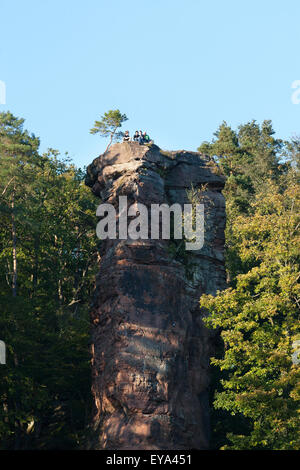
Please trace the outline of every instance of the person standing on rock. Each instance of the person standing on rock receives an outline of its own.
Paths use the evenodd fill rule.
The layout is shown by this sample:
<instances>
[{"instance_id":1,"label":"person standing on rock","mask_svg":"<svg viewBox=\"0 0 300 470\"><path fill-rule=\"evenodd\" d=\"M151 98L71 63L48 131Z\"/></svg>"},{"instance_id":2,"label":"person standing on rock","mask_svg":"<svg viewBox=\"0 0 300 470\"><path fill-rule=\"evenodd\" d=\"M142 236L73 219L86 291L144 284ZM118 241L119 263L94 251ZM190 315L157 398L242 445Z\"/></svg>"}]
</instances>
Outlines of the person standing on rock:
<instances>
[{"instance_id":1,"label":"person standing on rock","mask_svg":"<svg viewBox=\"0 0 300 470\"><path fill-rule=\"evenodd\" d=\"M138 141L139 137L139 133L136 129L134 136L133 137L133 141L139 142Z\"/></svg>"}]
</instances>

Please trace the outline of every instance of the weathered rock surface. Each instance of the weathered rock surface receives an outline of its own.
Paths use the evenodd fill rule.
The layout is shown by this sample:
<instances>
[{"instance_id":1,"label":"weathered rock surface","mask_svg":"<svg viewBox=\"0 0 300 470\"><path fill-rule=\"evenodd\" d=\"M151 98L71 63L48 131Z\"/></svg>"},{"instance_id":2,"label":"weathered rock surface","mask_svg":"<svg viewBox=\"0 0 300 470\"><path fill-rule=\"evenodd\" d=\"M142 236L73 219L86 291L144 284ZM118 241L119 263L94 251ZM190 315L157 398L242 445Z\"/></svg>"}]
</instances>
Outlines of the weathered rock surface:
<instances>
[{"instance_id":1,"label":"weathered rock surface","mask_svg":"<svg viewBox=\"0 0 300 470\"><path fill-rule=\"evenodd\" d=\"M181 243L167 240L106 240L101 242L102 254L91 315L93 326L93 392L95 407L90 448L101 449L203 449L209 448L209 408L208 401L209 379L209 359L211 351L212 333L204 327L198 301L203 292L214 294L225 287L225 275L223 254L225 217L225 204L221 191L225 182L218 173L216 165L210 158L195 152L163 152L156 146L141 146L136 143L123 143L112 146L109 152L95 159L87 169L86 183L103 202L108 202L118 208L118 195L127 195L129 204L141 202L148 206L154 203L190 203L186 190L193 187L194 193L205 206L205 242L202 250L185 252Z\"/></svg>"}]
</instances>

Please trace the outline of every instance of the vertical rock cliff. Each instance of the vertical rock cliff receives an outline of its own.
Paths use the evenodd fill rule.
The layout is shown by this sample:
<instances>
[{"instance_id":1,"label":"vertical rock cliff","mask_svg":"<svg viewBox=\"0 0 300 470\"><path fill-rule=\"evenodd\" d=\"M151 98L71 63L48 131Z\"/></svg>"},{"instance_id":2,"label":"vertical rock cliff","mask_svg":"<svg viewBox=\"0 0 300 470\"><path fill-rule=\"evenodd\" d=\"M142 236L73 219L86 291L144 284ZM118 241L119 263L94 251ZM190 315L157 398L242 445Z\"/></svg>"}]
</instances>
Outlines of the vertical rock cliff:
<instances>
[{"instance_id":1,"label":"vertical rock cliff","mask_svg":"<svg viewBox=\"0 0 300 470\"><path fill-rule=\"evenodd\" d=\"M225 287L224 250L225 204L221 191L225 183L215 164L210 158L198 153L185 151L165 152L154 145L145 147L133 142L113 145L107 153L96 158L87 169L86 183L101 200L118 208L118 196L127 196L128 205L138 202L149 207L153 204L189 203L193 200L203 203L205 208L205 239L203 249L196 251L185 251L183 240L121 240L119 239L101 241L101 258L91 314L93 329L93 394L95 406L90 447L95 449L205 449L209 447L209 409L208 400L209 378L209 359L211 352L212 333L204 327L198 301L203 293L214 294Z\"/></svg>"}]
</instances>

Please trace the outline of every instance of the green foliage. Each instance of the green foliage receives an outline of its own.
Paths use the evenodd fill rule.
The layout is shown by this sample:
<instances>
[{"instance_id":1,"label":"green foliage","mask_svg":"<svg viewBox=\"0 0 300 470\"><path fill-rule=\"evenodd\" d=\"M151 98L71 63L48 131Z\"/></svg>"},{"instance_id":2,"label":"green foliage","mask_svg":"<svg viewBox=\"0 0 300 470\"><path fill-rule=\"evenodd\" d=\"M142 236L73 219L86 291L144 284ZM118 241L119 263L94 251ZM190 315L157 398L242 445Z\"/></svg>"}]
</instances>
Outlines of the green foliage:
<instances>
[{"instance_id":1,"label":"green foliage","mask_svg":"<svg viewBox=\"0 0 300 470\"><path fill-rule=\"evenodd\" d=\"M217 134L217 140L199 148L209 150L211 155L218 155L218 161L227 177L225 190L228 218L226 233L228 278L231 286L215 296L202 296L200 303L207 313L205 320L208 327L220 330L223 347L212 359L215 370L215 429L222 434L222 428L227 430L227 437L216 436L215 440L224 449L300 449L300 419L299 415L300 393L300 376L299 363L292 359L294 352L293 345L299 336L300 272L299 242L300 202L299 171L294 163L298 152L298 141L286 143L274 138L270 121L265 121L260 128L254 121L240 127L238 133L233 133L224 122ZM287 158L281 163L281 155Z\"/></svg>"},{"instance_id":2,"label":"green foliage","mask_svg":"<svg viewBox=\"0 0 300 470\"><path fill-rule=\"evenodd\" d=\"M118 109L116 110L110 110L107 112L105 112L100 121L95 120L94 127L90 131L91 134L99 133L102 137L110 137L110 141L105 151L107 151L113 140L118 140L122 136L122 132L117 132L118 128L120 128L124 122L128 120L126 114L122 114Z\"/></svg>"},{"instance_id":3,"label":"green foliage","mask_svg":"<svg viewBox=\"0 0 300 470\"><path fill-rule=\"evenodd\" d=\"M285 166L280 164L280 157L284 150L285 143L280 139L275 139L271 121L264 121L260 127L254 120L238 127L238 131L234 131L224 121L215 134L215 138L211 143L205 142L198 148L199 151L215 157L223 173L228 179L224 193L227 201L230 214L235 217L238 213L245 213L256 191L261 189L266 177L276 180L286 170Z\"/></svg>"},{"instance_id":4,"label":"green foliage","mask_svg":"<svg viewBox=\"0 0 300 470\"><path fill-rule=\"evenodd\" d=\"M39 139L23 128L24 121L7 112L0 115L0 339L5 341L7 348L7 366L0 365L0 449L64 449L78 448L88 422L91 404L90 389L89 322L88 313L99 256L95 228L95 201L83 181L84 173L52 149L42 156L38 154ZM207 315L204 322L220 332L220 342L212 362L215 370L214 425L216 431L215 442L217 447L236 449L300 449L299 428L299 365L294 346L299 337L300 274L299 265L299 206L300 200L299 177L299 137L294 137L289 143L275 138L271 122L266 120L260 126L253 120L234 131L224 122L216 133L214 141L201 144L200 150L216 158L220 171L227 176L225 191L227 208L226 257L229 288L215 296L202 296L201 305ZM110 143L119 135L118 130L127 118L117 110L107 112L91 131L110 138ZM184 241L172 238L169 247L170 254L185 265L187 277L192 278L193 266L184 247ZM206 187L187 192L192 203L205 201Z\"/></svg>"},{"instance_id":5,"label":"green foliage","mask_svg":"<svg viewBox=\"0 0 300 470\"><path fill-rule=\"evenodd\" d=\"M165 179L167 177L168 171L166 168L160 167L158 168L157 168L156 172L159 174L162 179Z\"/></svg>"},{"instance_id":6,"label":"green foliage","mask_svg":"<svg viewBox=\"0 0 300 470\"><path fill-rule=\"evenodd\" d=\"M16 118L9 113L1 113L0 118L0 208L1 216L0 245L0 335L7 347L7 366L0 366L0 449L27 449L76 448L88 421L90 406L90 374L88 306L92 293L98 255L95 233L95 201L83 181L83 172L77 169L66 159L61 158L57 151L51 150L42 156L38 155L38 139L23 130L23 120ZM16 263L13 269L13 247L16 254ZM12 290L14 279L16 290Z\"/></svg>"},{"instance_id":7,"label":"green foliage","mask_svg":"<svg viewBox=\"0 0 300 470\"><path fill-rule=\"evenodd\" d=\"M186 250L186 244L187 240L184 234L182 239L178 239L174 238L174 215L172 212L170 218L171 224L170 239L168 243L168 252L171 257L183 264L185 271L186 279L193 281L195 270L196 265L193 254ZM204 230L210 231L213 230L211 222L211 210L213 206L213 203L207 194L208 188L207 184L202 184L198 188L194 188L191 184L191 188L186 191L187 198L192 207L191 219L190 222L194 230L196 229L196 213L195 209L197 204L204 204L206 216ZM182 218L182 230L185 224L188 220L185 221L185 216L183 213Z\"/></svg>"}]
</instances>

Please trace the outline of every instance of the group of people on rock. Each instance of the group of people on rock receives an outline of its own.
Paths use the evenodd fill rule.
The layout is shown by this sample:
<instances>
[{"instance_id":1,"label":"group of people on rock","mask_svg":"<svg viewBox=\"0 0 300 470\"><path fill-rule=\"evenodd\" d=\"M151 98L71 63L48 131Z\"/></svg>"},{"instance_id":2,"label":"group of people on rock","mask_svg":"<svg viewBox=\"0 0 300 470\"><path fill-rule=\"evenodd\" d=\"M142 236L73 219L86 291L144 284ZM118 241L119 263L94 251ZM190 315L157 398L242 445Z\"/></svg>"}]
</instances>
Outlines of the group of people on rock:
<instances>
[{"instance_id":1,"label":"group of people on rock","mask_svg":"<svg viewBox=\"0 0 300 470\"><path fill-rule=\"evenodd\" d=\"M125 131L123 138L123 142L128 142L133 141L137 142L141 145L146 143L150 143L154 141L152 141L147 133L140 130L141 131L135 131L135 132L132 139L130 138L129 131Z\"/></svg>"}]
</instances>

